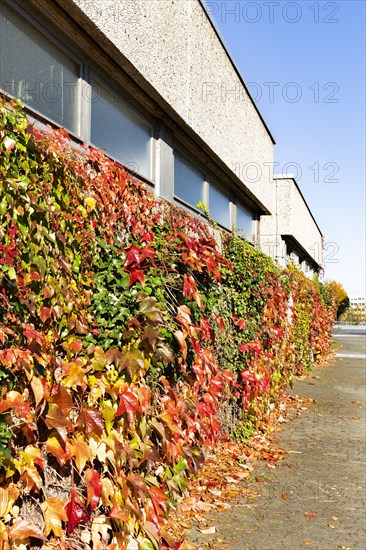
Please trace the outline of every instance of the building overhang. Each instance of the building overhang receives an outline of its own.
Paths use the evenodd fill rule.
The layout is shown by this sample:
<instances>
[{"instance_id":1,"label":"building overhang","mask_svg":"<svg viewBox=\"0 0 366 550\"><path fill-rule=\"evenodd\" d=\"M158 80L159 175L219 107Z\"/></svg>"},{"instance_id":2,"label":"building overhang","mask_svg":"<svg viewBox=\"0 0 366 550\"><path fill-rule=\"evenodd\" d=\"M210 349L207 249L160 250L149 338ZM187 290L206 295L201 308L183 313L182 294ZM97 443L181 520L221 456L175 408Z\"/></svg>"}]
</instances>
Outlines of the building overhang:
<instances>
[{"instance_id":1,"label":"building overhang","mask_svg":"<svg viewBox=\"0 0 366 550\"><path fill-rule=\"evenodd\" d=\"M289 234L281 234L282 238L289 247L294 250L294 252L298 254L301 259L304 260L317 272L322 270L323 266L314 259L309 253L293 235Z\"/></svg>"},{"instance_id":2,"label":"building overhang","mask_svg":"<svg viewBox=\"0 0 366 550\"><path fill-rule=\"evenodd\" d=\"M206 142L187 123L138 70L133 64L104 34L87 16L81 8L75 4L73 0L55 0L54 4L46 0L27 0L27 6L43 13L45 19L52 19L64 32L69 33L79 42L81 48L88 52L99 65L105 67L107 62L115 79L131 97L170 129L178 138L188 150L197 155L197 146L200 150L200 157L210 170L216 173L224 185L237 192L239 197L243 198L249 207L259 216L272 214L269 210L256 196L249 188ZM251 100L268 132L274 144L274 141L251 97ZM219 35L220 40L236 71L238 71ZM213 23L206 10L202 4L203 11L213 25Z\"/></svg>"},{"instance_id":3,"label":"building overhang","mask_svg":"<svg viewBox=\"0 0 366 550\"><path fill-rule=\"evenodd\" d=\"M312 219L322 238L323 238L323 235L320 229L308 204L303 195L299 186L296 181L294 174L275 174L273 177L274 180L291 180L293 183L302 200Z\"/></svg>"}]
</instances>

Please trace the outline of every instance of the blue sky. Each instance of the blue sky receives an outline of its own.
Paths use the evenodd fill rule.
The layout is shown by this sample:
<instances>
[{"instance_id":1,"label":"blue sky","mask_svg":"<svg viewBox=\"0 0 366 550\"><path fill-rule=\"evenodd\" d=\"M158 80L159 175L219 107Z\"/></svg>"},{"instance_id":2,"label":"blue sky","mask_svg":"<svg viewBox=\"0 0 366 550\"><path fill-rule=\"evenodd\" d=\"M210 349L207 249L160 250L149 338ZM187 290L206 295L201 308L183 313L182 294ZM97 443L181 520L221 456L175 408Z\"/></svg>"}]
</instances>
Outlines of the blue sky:
<instances>
[{"instance_id":1,"label":"blue sky","mask_svg":"<svg viewBox=\"0 0 366 550\"><path fill-rule=\"evenodd\" d=\"M207 0L206 4L218 27L236 63L276 141L275 151L276 173L282 173L289 162L295 164L286 171L299 174L297 180L325 238L325 279L335 279L343 284L349 295L365 295L365 234L366 230L365 213L365 8L365 0L329 1L298 0L294 2L285 1Z\"/></svg>"}]
</instances>

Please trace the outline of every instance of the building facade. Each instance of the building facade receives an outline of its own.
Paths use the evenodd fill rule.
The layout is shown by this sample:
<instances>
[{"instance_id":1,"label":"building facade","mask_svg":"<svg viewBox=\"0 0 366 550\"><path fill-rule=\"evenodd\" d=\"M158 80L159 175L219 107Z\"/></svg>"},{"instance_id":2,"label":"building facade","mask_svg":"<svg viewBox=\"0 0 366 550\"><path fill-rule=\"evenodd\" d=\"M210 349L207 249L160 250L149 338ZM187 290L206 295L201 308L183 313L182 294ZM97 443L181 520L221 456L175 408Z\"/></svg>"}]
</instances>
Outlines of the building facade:
<instances>
[{"instance_id":1,"label":"building facade","mask_svg":"<svg viewBox=\"0 0 366 550\"><path fill-rule=\"evenodd\" d=\"M268 248L268 253L277 260L280 265L285 266L290 261L298 265L307 276L311 277L323 268L323 235L307 204L293 175L289 174L274 175L276 205L273 214L264 218L273 217L276 239L271 240L271 234L261 233L261 242L264 249ZM261 223L261 229L266 227Z\"/></svg>"},{"instance_id":2,"label":"building facade","mask_svg":"<svg viewBox=\"0 0 366 550\"><path fill-rule=\"evenodd\" d=\"M50 123L67 129L73 139L102 149L148 185L156 194L193 212L199 212L199 203L204 203L220 227L229 231L235 230L281 263L291 253L316 270L321 267L321 247L316 258L311 249L321 234L295 183L289 215L284 202L292 185L273 178L274 139L250 95L220 35L201 0L94 0L0 0L0 90L7 96L20 98L39 125ZM287 253L280 252L285 241ZM307 229L298 231L297 225Z\"/></svg>"}]
</instances>

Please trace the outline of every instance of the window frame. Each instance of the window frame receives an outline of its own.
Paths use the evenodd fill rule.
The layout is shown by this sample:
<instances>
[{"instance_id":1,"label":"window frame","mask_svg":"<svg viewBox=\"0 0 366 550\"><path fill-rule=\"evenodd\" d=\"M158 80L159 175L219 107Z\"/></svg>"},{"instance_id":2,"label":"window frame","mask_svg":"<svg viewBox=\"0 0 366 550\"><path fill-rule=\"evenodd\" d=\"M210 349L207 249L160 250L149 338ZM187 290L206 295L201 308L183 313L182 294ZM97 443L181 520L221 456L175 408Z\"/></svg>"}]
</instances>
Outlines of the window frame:
<instances>
[{"instance_id":1,"label":"window frame","mask_svg":"<svg viewBox=\"0 0 366 550\"><path fill-rule=\"evenodd\" d=\"M146 183L150 189L156 192L160 180L161 160L161 151L158 145L160 121L159 114L144 107L143 97L136 100L131 89L125 90L123 86L123 78L119 79L118 73L108 72L106 66L111 66L106 58L106 65L103 64L103 58L99 55L94 59L90 50L79 44L72 34L67 32L67 27L61 27L54 22L49 14L39 9L34 14L16 0L12 1L10 5L5 0L4 5L5 9L10 8L26 21L78 66L78 92L79 108L78 133L66 129L73 143L81 143L103 151L103 148L95 146L91 139L92 81L96 81L114 95L139 119L151 128L150 159L150 178L134 172L125 165L126 170L138 179ZM176 152L180 155L202 175L203 195L203 202L209 207L209 194L210 186L215 186L229 197L229 226L227 227L216 221L218 227L228 232L234 232L238 204L242 204L252 215L253 230L250 243L255 244L258 237L258 231L259 217L255 210L246 203L245 196L230 186L219 183L217 175L213 169L207 170L207 165L200 160L200 146L193 142L193 147L184 145L185 141L173 130L172 137L172 144L168 142L173 158L172 168L168 171L173 182L171 200L192 213L202 215L202 211L175 194L174 175L174 157ZM47 124L57 128L63 127L60 123L24 102L25 109L37 124L45 128ZM104 151L107 157L124 166L121 161ZM13 95L0 89L0 94L13 99Z\"/></svg>"},{"instance_id":2,"label":"window frame","mask_svg":"<svg viewBox=\"0 0 366 550\"><path fill-rule=\"evenodd\" d=\"M104 152L108 158L124 166L130 173L135 174L137 178L155 187L156 177L156 141L155 132L156 124L151 117L144 115L129 99L127 94L123 94L119 89L114 80L112 82L104 76L103 71L94 68L88 64L87 79L88 93L88 97L91 98L93 82L96 80L103 87L107 89L112 95L116 94L116 97L143 123L150 127L151 131L150 146L150 178L128 169L120 160L104 151L101 147L94 145L91 139L92 101L84 99L87 104L88 135L85 143L89 146L95 148Z\"/></svg>"},{"instance_id":3,"label":"window frame","mask_svg":"<svg viewBox=\"0 0 366 550\"><path fill-rule=\"evenodd\" d=\"M202 194L203 198L202 201L207 205L208 194L208 190L205 172L201 167L200 164L190 159L187 152L181 147L173 146L173 200L188 209L198 214L202 214L202 211L198 209L195 205L189 203L180 197L176 194L175 175L175 160L176 156L182 157L187 163L191 165L193 169L201 174L202 178Z\"/></svg>"},{"instance_id":4,"label":"window frame","mask_svg":"<svg viewBox=\"0 0 366 550\"><path fill-rule=\"evenodd\" d=\"M85 83L85 64L82 58L82 54L76 49L77 53L66 46L62 39L69 42L69 39L65 33L61 32L59 38L54 34L40 21L36 19L27 11L14 0L10 6L6 1L3 5L6 9L10 9L24 19L42 35L52 43L62 52L74 62L78 65L79 69L78 80L79 117L78 124L78 133L65 128L70 136L79 141L84 141L83 128L83 122L85 119L85 100L83 92L83 88ZM24 107L42 121L48 122L58 128L64 128L61 124L22 100ZM0 80L0 92L11 99L15 99L17 97L2 88Z\"/></svg>"}]
</instances>

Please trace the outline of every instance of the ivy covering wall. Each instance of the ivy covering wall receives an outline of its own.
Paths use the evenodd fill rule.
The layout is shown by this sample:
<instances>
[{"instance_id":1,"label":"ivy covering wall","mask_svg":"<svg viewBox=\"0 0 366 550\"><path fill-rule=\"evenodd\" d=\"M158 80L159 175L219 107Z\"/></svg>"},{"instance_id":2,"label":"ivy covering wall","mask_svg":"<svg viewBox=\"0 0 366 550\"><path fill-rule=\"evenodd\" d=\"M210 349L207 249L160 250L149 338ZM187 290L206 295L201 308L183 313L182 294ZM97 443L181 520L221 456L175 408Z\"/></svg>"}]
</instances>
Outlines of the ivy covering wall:
<instances>
[{"instance_id":1,"label":"ivy covering wall","mask_svg":"<svg viewBox=\"0 0 366 550\"><path fill-rule=\"evenodd\" d=\"M213 448L226 429L220 423L228 406L239 411L231 435L246 436L249 427L261 427L294 375L326 359L329 352L334 311L333 299L320 284L309 280L293 266L283 272L259 250L234 235L222 234L219 247L208 224L149 194L143 184L135 180L121 167L94 149L73 149L63 130L43 134L31 127L18 102L0 103L0 541L3 548L74 548L147 549L168 547L159 533L162 519L184 491L190 476L200 468L205 450Z\"/></svg>"}]
</instances>

